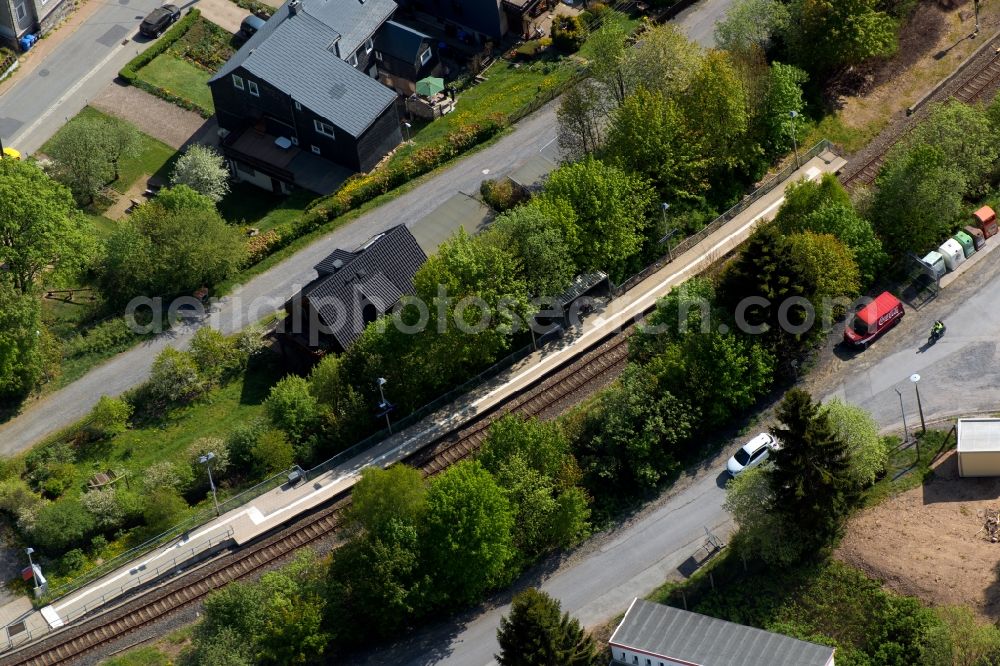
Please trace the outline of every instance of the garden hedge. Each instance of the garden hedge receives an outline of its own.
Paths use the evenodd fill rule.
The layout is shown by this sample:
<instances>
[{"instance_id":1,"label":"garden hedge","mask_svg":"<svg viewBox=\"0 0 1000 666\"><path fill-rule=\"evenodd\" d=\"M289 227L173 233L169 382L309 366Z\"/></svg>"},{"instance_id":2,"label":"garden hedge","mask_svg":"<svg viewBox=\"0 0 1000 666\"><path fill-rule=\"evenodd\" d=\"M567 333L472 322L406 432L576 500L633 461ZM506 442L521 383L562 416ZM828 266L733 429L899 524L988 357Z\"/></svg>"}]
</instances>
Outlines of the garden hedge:
<instances>
[{"instance_id":1,"label":"garden hedge","mask_svg":"<svg viewBox=\"0 0 1000 666\"><path fill-rule=\"evenodd\" d=\"M168 48L185 35L201 14L197 8L192 8L184 17L173 26L152 46L128 62L119 72L119 76L128 83L178 106L196 112L204 118L209 118L214 114L211 110L205 109L194 102L145 81L139 77L138 72L158 56L166 52Z\"/></svg>"}]
</instances>

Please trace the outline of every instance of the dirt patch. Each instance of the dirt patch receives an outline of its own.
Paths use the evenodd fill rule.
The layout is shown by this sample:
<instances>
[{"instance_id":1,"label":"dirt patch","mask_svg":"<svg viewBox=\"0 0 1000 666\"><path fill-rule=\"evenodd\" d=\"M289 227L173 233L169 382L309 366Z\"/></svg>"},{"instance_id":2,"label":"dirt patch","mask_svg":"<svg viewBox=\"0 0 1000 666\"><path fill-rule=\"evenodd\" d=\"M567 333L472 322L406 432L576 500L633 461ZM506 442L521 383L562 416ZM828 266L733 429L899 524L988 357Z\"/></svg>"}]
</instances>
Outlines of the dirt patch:
<instances>
[{"instance_id":1,"label":"dirt patch","mask_svg":"<svg viewBox=\"0 0 1000 666\"><path fill-rule=\"evenodd\" d=\"M104 215L107 218L117 221L124 217L132 205L133 200L140 203L145 203L148 199L145 195L147 188L147 183L150 178L150 174L142 174L125 194L119 195L114 204L108 208Z\"/></svg>"},{"instance_id":2,"label":"dirt patch","mask_svg":"<svg viewBox=\"0 0 1000 666\"><path fill-rule=\"evenodd\" d=\"M846 73L843 80L835 82L837 90L854 89L860 96L840 98L839 102L842 106L840 114L846 126L861 128L904 110L935 84L950 73L991 35L995 32L1000 18L1000 8L993 3L981 3L981 35L973 40L969 38L974 29L975 21L970 2L943 3L936 0L925 0L915 10L900 33L900 44L896 56L887 60L873 62Z\"/></svg>"},{"instance_id":3,"label":"dirt patch","mask_svg":"<svg viewBox=\"0 0 1000 666\"><path fill-rule=\"evenodd\" d=\"M965 604L993 622L1000 618L1000 583L997 576L1000 563L1000 543L991 543L983 530L987 509L1000 507L1000 478L975 479L958 477L956 452L952 451L936 465L932 479L922 486L897 495L856 516L849 522L845 537L837 552L838 558L865 571L871 577L883 580L888 587L900 593L914 595L932 604Z\"/></svg>"}]
</instances>

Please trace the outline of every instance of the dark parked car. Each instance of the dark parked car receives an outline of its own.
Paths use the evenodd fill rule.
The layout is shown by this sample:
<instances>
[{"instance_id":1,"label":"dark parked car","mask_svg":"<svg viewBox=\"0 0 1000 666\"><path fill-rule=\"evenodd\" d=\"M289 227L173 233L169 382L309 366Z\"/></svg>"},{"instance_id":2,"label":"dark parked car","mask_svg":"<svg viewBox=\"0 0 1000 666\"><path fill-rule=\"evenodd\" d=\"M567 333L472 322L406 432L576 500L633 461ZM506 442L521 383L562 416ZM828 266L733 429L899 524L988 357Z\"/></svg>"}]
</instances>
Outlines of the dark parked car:
<instances>
[{"instance_id":1,"label":"dark parked car","mask_svg":"<svg viewBox=\"0 0 1000 666\"><path fill-rule=\"evenodd\" d=\"M176 6L171 4L167 4L153 10L142 22L140 26L140 32L144 35L153 38L158 37L172 24L180 18L180 9Z\"/></svg>"}]
</instances>

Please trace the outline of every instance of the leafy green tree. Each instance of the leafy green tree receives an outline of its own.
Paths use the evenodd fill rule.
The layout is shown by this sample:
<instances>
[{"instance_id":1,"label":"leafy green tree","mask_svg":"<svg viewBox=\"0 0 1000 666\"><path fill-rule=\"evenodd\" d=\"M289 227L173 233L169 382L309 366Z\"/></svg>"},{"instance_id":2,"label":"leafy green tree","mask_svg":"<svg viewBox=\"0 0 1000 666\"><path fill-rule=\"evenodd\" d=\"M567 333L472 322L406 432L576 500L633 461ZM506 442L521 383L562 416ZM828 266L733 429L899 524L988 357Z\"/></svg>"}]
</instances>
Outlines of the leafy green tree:
<instances>
[{"instance_id":1,"label":"leafy green tree","mask_svg":"<svg viewBox=\"0 0 1000 666\"><path fill-rule=\"evenodd\" d=\"M554 221L547 205L543 201L536 199L497 216L488 233L501 245L511 248L520 261L529 294L536 296L553 296L562 293L575 276L576 268L564 230Z\"/></svg>"},{"instance_id":2,"label":"leafy green tree","mask_svg":"<svg viewBox=\"0 0 1000 666\"><path fill-rule=\"evenodd\" d=\"M25 294L31 291L39 276L52 266L58 274L73 273L84 267L94 255L93 230L76 209L70 192L31 162L6 159L0 161L0 216L0 261L17 290Z\"/></svg>"},{"instance_id":3,"label":"leafy green tree","mask_svg":"<svg viewBox=\"0 0 1000 666\"><path fill-rule=\"evenodd\" d=\"M666 23L659 25L654 25L643 31L635 47L628 49L626 69L635 73L635 82L632 89L641 85L651 92L658 93L667 99L676 98L685 92L701 65L705 52L699 45L689 40L676 24Z\"/></svg>"},{"instance_id":4,"label":"leafy green tree","mask_svg":"<svg viewBox=\"0 0 1000 666\"><path fill-rule=\"evenodd\" d=\"M838 399L833 399L823 406L834 432L847 446L850 464L850 476L855 485L860 488L872 485L885 470L888 463L889 451L883 438L879 436L877 424L870 413L863 408L848 404Z\"/></svg>"},{"instance_id":5,"label":"leafy green tree","mask_svg":"<svg viewBox=\"0 0 1000 666\"><path fill-rule=\"evenodd\" d=\"M670 343L683 339L689 332L706 334L726 321L724 314L715 304L715 288L711 280L703 277L694 277L670 290L667 295L659 299L654 310L639 326L637 334L629 338L629 352L631 360L641 363L646 363L665 350Z\"/></svg>"},{"instance_id":6,"label":"leafy green tree","mask_svg":"<svg viewBox=\"0 0 1000 666\"><path fill-rule=\"evenodd\" d=\"M715 41L719 48L733 52L749 51L755 48L765 52L770 47L774 36L781 33L787 28L790 19L788 7L778 0L737 0L728 9L723 19L715 25Z\"/></svg>"},{"instance_id":7,"label":"leafy green tree","mask_svg":"<svg viewBox=\"0 0 1000 666\"><path fill-rule=\"evenodd\" d=\"M646 370L658 378L659 388L665 392L684 397L689 404L700 406L699 430L708 430L722 425L735 416L750 408L772 385L775 366L775 357L761 345L735 334L713 331L706 334L691 332L679 342L667 345L662 353L648 362Z\"/></svg>"},{"instance_id":8,"label":"leafy green tree","mask_svg":"<svg viewBox=\"0 0 1000 666\"><path fill-rule=\"evenodd\" d=\"M598 86L590 79L586 79L572 86L563 94L557 114L558 126L558 142L563 155L572 160L578 160L596 152L603 142L604 106Z\"/></svg>"},{"instance_id":9,"label":"leafy green tree","mask_svg":"<svg viewBox=\"0 0 1000 666\"><path fill-rule=\"evenodd\" d=\"M1000 629L994 624L982 622L968 606L940 606L935 609L942 621L945 635L942 637L947 648L946 663L955 666L985 666L1000 662Z\"/></svg>"},{"instance_id":10,"label":"leafy green tree","mask_svg":"<svg viewBox=\"0 0 1000 666\"><path fill-rule=\"evenodd\" d=\"M119 178L120 161L138 154L141 149L141 137L137 129L129 123L109 117L89 117L80 119L66 125L47 145L46 152L54 160L54 170L56 177L70 188L79 201L86 203L92 201L94 196L102 187Z\"/></svg>"},{"instance_id":11,"label":"leafy green tree","mask_svg":"<svg viewBox=\"0 0 1000 666\"><path fill-rule=\"evenodd\" d=\"M12 400L23 398L35 389L43 375L47 364L43 341L43 325L41 319L41 303L37 297L20 292L5 280L0 279L0 398ZM12 160L0 160L1 165Z\"/></svg>"},{"instance_id":12,"label":"leafy green tree","mask_svg":"<svg viewBox=\"0 0 1000 666\"><path fill-rule=\"evenodd\" d=\"M127 508L120 498L116 489L112 487L104 489L90 490L81 496L81 503L92 516L97 527L103 530L118 528L124 523L127 515Z\"/></svg>"},{"instance_id":13,"label":"leafy green tree","mask_svg":"<svg viewBox=\"0 0 1000 666\"><path fill-rule=\"evenodd\" d=\"M699 412L684 399L662 389L655 376L636 366L629 365L617 383L601 395L599 407L588 414L588 426L577 452L581 467L589 478L588 487L595 488L610 483L617 484L627 496L652 490L660 481L678 468L678 457L693 434Z\"/></svg>"},{"instance_id":14,"label":"leafy green tree","mask_svg":"<svg viewBox=\"0 0 1000 666\"><path fill-rule=\"evenodd\" d=\"M620 106L634 89L637 71L630 57L627 42L628 35L622 25L614 21L607 21L588 37L588 48L592 54L589 70L590 78L600 86L615 106ZM590 98L597 104L602 104L597 95L588 95L594 91L583 89L582 94Z\"/></svg>"},{"instance_id":15,"label":"leafy green tree","mask_svg":"<svg viewBox=\"0 0 1000 666\"><path fill-rule=\"evenodd\" d=\"M553 21L552 28L552 43L555 48L565 53L572 53L578 50L586 39L586 28L579 16L573 15L557 15Z\"/></svg>"},{"instance_id":16,"label":"leafy green tree","mask_svg":"<svg viewBox=\"0 0 1000 666\"><path fill-rule=\"evenodd\" d=\"M923 253L936 247L964 214L964 196L968 189L968 184L962 170L951 163L940 147L930 145L919 144L911 148L893 149L876 180L877 191L872 204L873 214L872 223L890 257L900 260L909 252Z\"/></svg>"},{"instance_id":17,"label":"leafy green tree","mask_svg":"<svg viewBox=\"0 0 1000 666\"><path fill-rule=\"evenodd\" d=\"M772 431L781 443L781 448L772 453L773 467L769 472L774 498L773 508L800 535L804 548L813 550L829 545L839 533L850 509L853 493L848 446L833 429L829 417L805 391L793 388L786 395L776 412L780 425Z\"/></svg>"},{"instance_id":18,"label":"leafy green tree","mask_svg":"<svg viewBox=\"0 0 1000 666\"><path fill-rule=\"evenodd\" d=\"M652 183L661 197L668 197L673 201L696 200L708 190L707 172L711 162L703 153L683 112L676 102L640 87L613 112L606 142L606 157L612 163L624 169L641 175Z\"/></svg>"},{"instance_id":19,"label":"leafy green tree","mask_svg":"<svg viewBox=\"0 0 1000 666\"><path fill-rule=\"evenodd\" d=\"M808 79L807 73L795 66L774 62L768 70L762 115L756 122L762 126L762 143L768 155L778 154L794 147L793 137L800 139L801 127L792 116L793 113L801 115L805 107L802 86ZM773 0L763 0L768 3Z\"/></svg>"},{"instance_id":20,"label":"leafy green tree","mask_svg":"<svg viewBox=\"0 0 1000 666\"><path fill-rule=\"evenodd\" d=\"M546 666L552 664L571 666L596 666L606 661L593 639L569 613L561 613L561 603L547 594L534 588L529 588L514 596L509 616L502 617L497 637L502 652L495 657L501 666Z\"/></svg>"},{"instance_id":21,"label":"leafy green tree","mask_svg":"<svg viewBox=\"0 0 1000 666\"><path fill-rule=\"evenodd\" d=\"M858 268L851 253L840 240L830 234L820 234L807 231L786 237L786 246L790 254L790 260L794 263L800 278L815 289L813 295L815 299L838 297L854 297L860 290L860 278Z\"/></svg>"},{"instance_id":22,"label":"leafy green tree","mask_svg":"<svg viewBox=\"0 0 1000 666\"><path fill-rule=\"evenodd\" d=\"M87 418L86 429L90 437L96 439L104 439L112 437L125 431L133 412L133 406L125 399L102 395Z\"/></svg>"},{"instance_id":23,"label":"leafy green tree","mask_svg":"<svg viewBox=\"0 0 1000 666\"><path fill-rule=\"evenodd\" d=\"M528 560L547 550L572 545L585 536L588 529L589 510L586 495L575 485L580 477L578 466L569 451L569 443L558 424L508 415L492 424L487 438L480 453L479 460L494 477L505 493L515 513L516 530L514 537L517 548Z\"/></svg>"},{"instance_id":24,"label":"leafy green tree","mask_svg":"<svg viewBox=\"0 0 1000 666\"><path fill-rule=\"evenodd\" d=\"M64 498L57 501L45 504L37 511L30 536L33 543L53 556L65 551L74 546L83 544L86 537L90 535L95 526L92 516L77 499Z\"/></svg>"},{"instance_id":25,"label":"leafy green tree","mask_svg":"<svg viewBox=\"0 0 1000 666\"><path fill-rule=\"evenodd\" d=\"M652 195L646 182L640 177L592 158L588 158L583 161L562 166L550 174L541 196L558 207L560 201L570 206L575 213L578 245L571 245L580 267L586 269L621 270L626 261L637 254L642 244L647 223L646 215L652 204Z\"/></svg>"},{"instance_id":26,"label":"leafy green tree","mask_svg":"<svg viewBox=\"0 0 1000 666\"><path fill-rule=\"evenodd\" d=\"M192 291L225 279L238 269L245 255L245 243L238 230L227 225L220 216L211 200L181 184L170 190L162 191L156 199L141 206L119 225L107 240L105 270L100 279L100 285L107 298L116 304L123 304L136 295L174 295Z\"/></svg>"},{"instance_id":27,"label":"leafy green tree","mask_svg":"<svg viewBox=\"0 0 1000 666\"><path fill-rule=\"evenodd\" d=\"M159 534L169 529L178 523L188 506L176 491L166 487L161 487L145 495L142 511L143 520L148 534L153 535Z\"/></svg>"},{"instance_id":28,"label":"leafy green tree","mask_svg":"<svg viewBox=\"0 0 1000 666\"><path fill-rule=\"evenodd\" d=\"M253 666L254 662L248 645L244 636L230 627L222 627L212 636L211 640L199 641L190 660L197 666Z\"/></svg>"},{"instance_id":29,"label":"leafy green tree","mask_svg":"<svg viewBox=\"0 0 1000 666\"><path fill-rule=\"evenodd\" d=\"M785 38L797 64L813 74L825 76L839 68L858 64L869 58L891 56L898 47L895 20L884 12L876 9L876 0L794 0L789 4L790 19L785 32Z\"/></svg>"},{"instance_id":30,"label":"leafy green tree","mask_svg":"<svg viewBox=\"0 0 1000 666\"><path fill-rule=\"evenodd\" d=\"M781 515L774 510L775 502L769 465L748 469L728 482L726 489L726 498L723 507L731 514L739 529L733 545L748 556L759 557L769 564L785 566L796 562L802 555L802 540L792 524L782 519Z\"/></svg>"},{"instance_id":31,"label":"leafy green tree","mask_svg":"<svg viewBox=\"0 0 1000 666\"><path fill-rule=\"evenodd\" d=\"M191 341L189 351L198 369L200 376L213 382L217 382L230 377L245 367L247 359L241 351L237 348L235 339L228 338L210 326L203 326L196 331Z\"/></svg>"},{"instance_id":32,"label":"leafy green tree","mask_svg":"<svg viewBox=\"0 0 1000 666\"><path fill-rule=\"evenodd\" d=\"M313 369L309 377L309 388L319 404L323 413L322 436L324 442L342 446L356 441L366 434L371 421L371 415L369 405L359 390L348 380L343 371L343 356L330 354L323 357Z\"/></svg>"},{"instance_id":33,"label":"leafy green tree","mask_svg":"<svg viewBox=\"0 0 1000 666\"><path fill-rule=\"evenodd\" d=\"M190 354L168 347L158 355L152 366L149 379L145 387L145 394L157 405L165 405L188 402L198 397L205 391L206 387L199 374L197 366Z\"/></svg>"},{"instance_id":34,"label":"leafy green tree","mask_svg":"<svg viewBox=\"0 0 1000 666\"><path fill-rule=\"evenodd\" d=\"M909 146L924 145L934 146L941 150L950 164L963 173L968 187L968 193L979 195L986 193L989 189L988 179L994 169L1000 150L997 144L998 133L992 129L988 115L982 107L966 105L956 101L935 105L926 121L915 127L908 140Z\"/></svg>"},{"instance_id":35,"label":"leafy green tree","mask_svg":"<svg viewBox=\"0 0 1000 666\"><path fill-rule=\"evenodd\" d=\"M229 181L230 175L224 157L213 148L199 144L191 144L177 160L171 175L171 185L185 185L215 202L219 201L229 192Z\"/></svg>"},{"instance_id":36,"label":"leafy green tree","mask_svg":"<svg viewBox=\"0 0 1000 666\"><path fill-rule=\"evenodd\" d=\"M427 487L419 470L398 463L387 469L367 467L362 471L361 478L352 490L352 506L348 513L349 524L372 534L380 535L387 529L395 529L391 523L413 526L419 525L426 511Z\"/></svg>"},{"instance_id":37,"label":"leafy green tree","mask_svg":"<svg viewBox=\"0 0 1000 666\"><path fill-rule=\"evenodd\" d=\"M460 378L466 377L495 361L509 348L511 335L517 322L522 321L529 310L527 288L515 257L510 249L502 247L483 236L471 237L461 230L440 246L437 254L431 257L418 270L414 278L415 293L430 307L436 319L421 336L404 336L390 326L394 339L416 337L402 343L412 347L415 341L420 351L409 362L421 364L432 389L438 389Z\"/></svg>"},{"instance_id":38,"label":"leafy green tree","mask_svg":"<svg viewBox=\"0 0 1000 666\"><path fill-rule=\"evenodd\" d=\"M294 464L294 449L286 434L282 430L270 429L261 434L252 448L253 469L259 477L268 476L288 469Z\"/></svg>"},{"instance_id":39,"label":"leafy green tree","mask_svg":"<svg viewBox=\"0 0 1000 666\"><path fill-rule=\"evenodd\" d=\"M286 432L293 442L303 442L313 435L320 422L321 410L315 397L311 392L308 380L291 374L281 380L271 388L269 395L264 404L266 412L274 425Z\"/></svg>"},{"instance_id":40,"label":"leafy green tree","mask_svg":"<svg viewBox=\"0 0 1000 666\"><path fill-rule=\"evenodd\" d=\"M698 68L694 73L684 95L680 97L680 104L686 118L690 135L697 141L704 156L723 168L735 167L748 157L754 148L747 146L745 141L749 128L748 102L745 98L746 92L730 57L725 51L711 51L702 60Z\"/></svg>"},{"instance_id":41,"label":"leafy green tree","mask_svg":"<svg viewBox=\"0 0 1000 666\"><path fill-rule=\"evenodd\" d=\"M485 591L507 580L509 573L508 566L515 553L513 542L514 517L509 502L490 474L478 462L464 461L453 466L433 479L427 495L427 509L421 540L423 550L422 565L432 585L427 594L432 605L465 604L478 600Z\"/></svg>"},{"instance_id":42,"label":"leafy green tree","mask_svg":"<svg viewBox=\"0 0 1000 666\"><path fill-rule=\"evenodd\" d=\"M267 419L258 418L248 421L239 423L230 432L226 439L226 447L229 453L230 460L238 472L244 474L250 471L254 463L254 449L258 440L269 428Z\"/></svg>"}]
</instances>

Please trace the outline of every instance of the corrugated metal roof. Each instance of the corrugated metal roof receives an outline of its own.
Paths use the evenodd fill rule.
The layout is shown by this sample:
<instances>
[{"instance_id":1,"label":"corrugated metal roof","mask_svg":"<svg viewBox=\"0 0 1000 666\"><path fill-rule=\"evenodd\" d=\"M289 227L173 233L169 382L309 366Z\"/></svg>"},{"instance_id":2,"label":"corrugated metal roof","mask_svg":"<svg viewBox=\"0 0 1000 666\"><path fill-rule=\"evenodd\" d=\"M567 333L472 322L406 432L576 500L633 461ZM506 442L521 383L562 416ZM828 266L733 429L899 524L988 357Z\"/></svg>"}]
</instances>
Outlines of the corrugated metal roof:
<instances>
[{"instance_id":1,"label":"corrugated metal roof","mask_svg":"<svg viewBox=\"0 0 1000 666\"><path fill-rule=\"evenodd\" d=\"M350 256L337 271L320 277L303 289L303 295L317 310L323 323L344 350L361 335L366 324L363 320L362 304L366 301L374 305L378 315L385 314L397 303L403 294L413 294L413 278L417 270L426 260L426 256L405 225L398 225L381 235L365 249L352 252L337 249L316 267L332 267L334 261Z\"/></svg>"},{"instance_id":2,"label":"corrugated metal roof","mask_svg":"<svg viewBox=\"0 0 1000 666\"><path fill-rule=\"evenodd\" d=\"M957 420L956 432L958 452L1000 452L1000 419L988 418L975 419L966 418Z\"/></svg>"},{"instance_id":3,"label":"corrugated metal roof","mask_svg":"<svg viewBox=\"0 0 1000 666\"><path fill-rule=\"evenodd\" d=\"M826 666L833 654L833 648L819 645L663 605L636 599L609 642L613 646L627 649L631 648L666 658L704 666Z\"/></svg>"},{"instance_id":4,"label":"corrugated metal roof","mask_svg":"<svg viewBox=\"0 0 1000 666\"><path fill-rule=\"evenodd\" d=\"M312 14L310 8L324 4L348 7L357 0L311 0L296 13L290 13L287 3L242 47L210 81L214 82L229 75L240 66L283 92L354 137L360 136L396 99L396 93L344 61L354 49L345 51L347 42L344 35ZM375 9L371 15L365 15L364 28L347 27L346 31L360 34L386 10L386 1L394 8L393 0L368 0L361 6ZM328 48L339 37L341 58ZM332 15L333 9L320 7L327 14Z\"/></svg>"},{"instance_id":5,"label":"corrugated metal roof","mask_svg":"<svg viewBox=\"0 0 1000 666\"><path fill-rule=\"evenodd\" d=\"M414 29L391 20L386 22L383 28L377 34L375 40L375 46L378 51L402 61L415 64L425 40L430 41L431 37Z\"/></svg>"}]
</instances>

